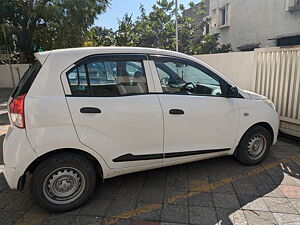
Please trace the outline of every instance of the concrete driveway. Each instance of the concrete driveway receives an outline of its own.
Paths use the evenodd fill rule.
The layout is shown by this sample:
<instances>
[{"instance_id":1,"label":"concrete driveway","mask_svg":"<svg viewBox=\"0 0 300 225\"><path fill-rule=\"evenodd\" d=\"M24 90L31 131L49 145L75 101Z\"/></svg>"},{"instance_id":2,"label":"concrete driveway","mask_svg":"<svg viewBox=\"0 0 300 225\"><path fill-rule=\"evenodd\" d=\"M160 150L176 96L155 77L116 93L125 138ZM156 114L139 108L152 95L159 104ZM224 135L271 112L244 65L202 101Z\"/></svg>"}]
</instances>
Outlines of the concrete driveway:
<instances>
[{"instance_id":1,"label":"concrete driveway","mask_svg":"<svg viewBox=\"0 0 300 225\"><path fill-rule=\"evenodd\" d=\"M103 183L99 182L95 194L87 204L79 209L64 214L49 214L34 203L29 191L29 184L22 193L10 190L7 185L2 172L3 168L2 143L8 124L6 108L6 102L11 90L0 89L0 224L7 225L11 224L36 225L45 224L49 225L72 224L81 224L98 225L102 224L147 225L220 224L252 225L275 224L300 224L300 149L299 145L280 140L276 145L272 147L270 155L261 165L253 166L244 166L235 161L232 157L225 157L208 160L121 176L107 180Z\"/></svg>"}]
</instances>

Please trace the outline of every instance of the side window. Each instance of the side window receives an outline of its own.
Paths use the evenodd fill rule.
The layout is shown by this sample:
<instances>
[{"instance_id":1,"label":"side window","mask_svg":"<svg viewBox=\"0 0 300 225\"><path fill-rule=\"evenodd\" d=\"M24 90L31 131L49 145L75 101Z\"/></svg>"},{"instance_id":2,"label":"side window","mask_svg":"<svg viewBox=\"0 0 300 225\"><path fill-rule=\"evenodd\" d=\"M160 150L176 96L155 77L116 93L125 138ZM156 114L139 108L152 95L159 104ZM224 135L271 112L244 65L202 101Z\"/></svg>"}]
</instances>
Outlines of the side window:
<instances>
[{"instance_id":1,"label":"side window","mask_svg":"<svg viewBox=\"0 0 300 225\"><path fill-rule=\"evenodd\" d=\"M189 94L198 95L215 96L219 96L223 95L220 81L219 81L203 71L198 68L188 64L179 62L174 60L170 61L155 61L155 63L161 84L163 92L165 93L178 94Z\"/></svg>"},{"instance_id":2,"label":"side window","mask_svg":"<svg viewBox=\"0 0 300 225\"><path fill-rule=\"evenodd\" d=\"M89 90L87 82L87 78L85 65L80 65L82 66L75 67L70 71L67 74L71 91L72 95L76 95L85 96L89 95Z\"/></svg>"},{"instance_id":3,"label":"side window","mask_svg":"<svg viewBox=\"0 0 300 225\"><path fill-rule=\"evenodd\" d=\"M115 70L116 72L116 62L100 61L98 62L94 62L87 64L87 68L89 79L91 96L118 96L118 91L116 86L117 82L117 78L114 72Z\"/></svg>"},{"instance_id":4,"label":"side window","mask_svg":"<svg viewBox=\"0 0 300 225\"><path fill-rule=\"evenodd\" d=\"M89 96L97 96L101 97L110 96L119 96L148 93L147 83L142 61L123 61L96 61L85 64L74 68L70 70L67 74L72 94L72 95Z\"/></svg>"}]
</instances>

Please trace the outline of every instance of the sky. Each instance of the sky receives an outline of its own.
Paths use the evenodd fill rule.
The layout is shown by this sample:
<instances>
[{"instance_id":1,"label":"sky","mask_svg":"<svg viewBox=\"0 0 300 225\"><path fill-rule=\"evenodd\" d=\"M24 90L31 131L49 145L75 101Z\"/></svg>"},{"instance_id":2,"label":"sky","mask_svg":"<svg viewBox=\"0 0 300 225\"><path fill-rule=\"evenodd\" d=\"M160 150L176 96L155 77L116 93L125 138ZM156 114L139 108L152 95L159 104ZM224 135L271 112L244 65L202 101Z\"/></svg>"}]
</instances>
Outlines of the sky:
<instances>
[{"instance_id":1,"label":"sky","mask_svg":"<svg viewBox=\"0 0 300 225\"><path fill-rule=\"evenodd\" d=\"M146 10L146 13L150 13L152 5L157 1L155 0L111 0L111 3L110 8L107 8L106 12L100 15L96 20L94 24L98 26L106 27L107 28L111 28L114 30L116 30L118 26L118 19L122 19L122 18L126 12L130 15L132 14L133 16L133 21L139 14L139 10L140 4L143 4ZM188 7L188 3L192 0L178 0L178 4L183 4L187 9Z\"/></svg>"}]
</instances>

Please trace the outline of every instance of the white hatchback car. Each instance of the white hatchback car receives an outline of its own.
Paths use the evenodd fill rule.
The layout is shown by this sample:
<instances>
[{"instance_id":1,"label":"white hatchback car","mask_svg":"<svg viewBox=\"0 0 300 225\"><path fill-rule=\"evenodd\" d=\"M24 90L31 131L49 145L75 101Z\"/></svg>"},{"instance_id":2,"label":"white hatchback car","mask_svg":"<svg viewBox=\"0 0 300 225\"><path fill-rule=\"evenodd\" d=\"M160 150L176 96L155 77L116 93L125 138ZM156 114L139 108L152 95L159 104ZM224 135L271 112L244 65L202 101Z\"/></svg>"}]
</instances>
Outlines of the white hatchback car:
<instances>
[{"instance_id":1,"label":"white hatchback car","mask_svg":"<svg viewBox=\"0 0 300 225\"><path fill-rule=\"evenodd\" d=\"M26 72L11 96L8 107L11 124L4 140L4 174L11 189L23 190L26 176L32 172L31 189L38 204L49 211L59 212L73 209L80 206L87 201L94 191L97 175L103 179L123 174L227 155L234 155L241 163L249 165L260 163L266 156L272 144L276 142L279 122L273 103L265 97L239 89L217 71L195 58L181 53L157 49L141 48L113 47L80 48L49 51L35 54L36 60Z\"/></svg>"}]
</instances>

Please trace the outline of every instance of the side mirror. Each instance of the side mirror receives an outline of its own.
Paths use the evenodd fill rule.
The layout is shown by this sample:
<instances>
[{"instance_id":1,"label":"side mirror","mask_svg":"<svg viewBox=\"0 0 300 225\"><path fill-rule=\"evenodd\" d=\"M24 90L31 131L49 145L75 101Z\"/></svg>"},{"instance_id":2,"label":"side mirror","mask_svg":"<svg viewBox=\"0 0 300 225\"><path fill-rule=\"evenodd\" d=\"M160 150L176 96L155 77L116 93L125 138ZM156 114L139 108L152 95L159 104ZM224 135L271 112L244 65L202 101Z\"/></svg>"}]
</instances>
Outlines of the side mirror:
<instances>
[{"instance_id":1,"label":"side mirror","mask_svg":"<svg viewBox=\"0 0 300 225\"><path fill-rule=\"evenodd\" d=\"M229 90L228 97L230 97L235 98L239 96L239 92L237 87L233 86L229 86Z\"/></svg>"}]
</instances>

